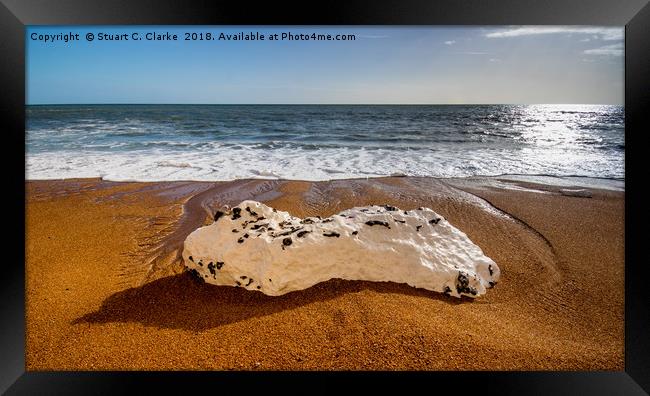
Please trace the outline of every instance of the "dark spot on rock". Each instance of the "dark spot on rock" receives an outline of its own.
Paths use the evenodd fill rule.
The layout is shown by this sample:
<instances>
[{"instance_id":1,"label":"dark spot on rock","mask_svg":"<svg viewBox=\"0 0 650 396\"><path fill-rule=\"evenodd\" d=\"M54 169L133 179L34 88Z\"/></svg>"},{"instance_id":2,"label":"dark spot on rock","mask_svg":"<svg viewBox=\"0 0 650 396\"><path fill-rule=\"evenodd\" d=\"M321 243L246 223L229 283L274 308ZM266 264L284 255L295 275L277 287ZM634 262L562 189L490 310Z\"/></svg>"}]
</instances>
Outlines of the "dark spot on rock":
<instances>
[{"instance_id":1,"label":"dark spot on rock","mask_svg":"<svg viewBox=\"0 0 650 396\"><path fill-rule=\"evenodd\" d=\"M216 274L215 265L211 262L210 262L207 267L210 273L216 278Z\"/></svg>"},{"instance_id":2,"label":"dark spot on rock","mask_svg":"<svg viewBox=\"0 0 650 396\"><path fill-rule=\"evenodd\" d=\"M432 219L428 222L431 224L438 224L438 223L440 220L440 218L434 218L436 219Z\"/></svg>"},{"instance_id":3,"label":"dark spot on rock","mask_svg":"<svg viewBox=\"0 0 650 396\"><path fill-rule=\"evenodd\" d=\"M456 286L457 290L459 293L464 289L468 287L469 283L469 279L466 275L461 272L459 272L459 274L457 278Z\"/></svg>"},{"instance_id":4,"label":"dark spot on rock","mask_svg":"<svg viewBox=\"0 0 650 396\"><path fill-rule=\"evenodd\" d=\"M199 266L203 266L202 260L199 260L198 264Z\"/></svg>"},{"instance_id":5,"label":"dark spot on rock","mask_svg":"<svg viewBox=\"0 0 650 396\"><path fill-rule=\"evenodd\" d=\"M288 238L284 238L282 242L284 246L288 246L292 244L292 240L289 236Z\"/></svg>"},{"instance_id":6,"label":"dark spot on rock","mask_svg":"<svg viewBox=\"0 0 650 396\"><path fill-rule=\"evenodd\" d=\"M394 220L395 222L404 223L402 224L406 223L406 221L395 219Z\"/></svg>"},{"instance_id":7,"label":"dark spot on rock","mask_svg":"<svg viewBox=\"0 0 650 396\"><path fill-rule=\"evenodd\" d=\"M402 212L405 214L403 215L408 215L407 211Z\"/></svg>"},{"instance_id":8,"label":"dark spot on rock","mask_svg":"<svg viewBox=\"0 0 650 396\"><path fill-rule=\"evenodd\" d=\"M237 233L239 231L236 229L232 229L233 234L234 233Z\"/></svg>"},{"instance_id":9,"label":"dark spot on rock","mask_svg":"<svg viewBox=\"0 0 650 396\"><path fill-rule=\"evenodd\" d=\"M251 210L250 207L246 207L246 211L253 216L257 216L257 213Z\"/></svg>"},{"instance_id":10,"label":"dark spot on rock","mask_svg":"<svg viewBox=\"0 0 650 396\"><path fill-rule=\"evenodd\" d=\"M451 288L449 286L445 286L443 293L447 295L449 295L451 292Z\"/></svg>"},{"instance_id":11,"label":"dark spot on rock","mask_svg":"<svg viewBox=\"0 0 650 396\"><path fill-rule=\"evenodd\" d=\"M383 221L375 220L369 220L371 221L366 221L365 224L370 226L379 225L383 226L390 229L390 227L387 222Z\"/></svg>"},{"instance_id":12,"label":"dark spot on rock","mask_svg":"<svg viewBox=\"0 0 650 396\"><path fill-rule=\"evenodd\" d=\"M189 256L189 260L193 262L194 262L193 257L191 256Z\"/></svg>"},{"instance_id":13,"label":"dark spot on rock","mask_svg":"<svg viewBox=\"0 0 650 396\"><path fill-rule=\"evenodd\" d=\"M238 243L242 243L244 242L244 238L242 237L240 237L237 241Z\"/></svg>"},{"instance_id":14,"label":"dark spot on rock","mask_svg":"<svg viewBox=\"0 0 650 396\"><path fill-rule=\"evenodd\" d=\"M246 238L250 237L249 236L248 232L247 234L246 232L243 237Z\"/></svg>"},{"instance_id":15,"label":"dark spot on rock","mask_svg":"<svg viewBox=\"0 0 650 396\"><path fill-rule=\"evenodd\" d=\"M309 233L311 233L311 231L304 230L302 231L301 231L297 233L297 237L301 238L305 235Z\"/></svg>"},{"instance_id":16,"label":"dark spot on rock","mask_svg":"<svg viewBox=\"0 0 650 396\"><path fill-rule=\"evenodd\" d=\"M251 230L257 230L261 228L267 227L270 224L268 223L261 223L263 224L258 224L252 227Z\"/></svg>"},{"instance_id":17,"label":"dark spot on rock","mask_svg":"<svg viewBox=\"0 0 650 396\"><path fill-rule=\"evenodd\" d=\"M352 235L357 235L358 234L358 230L357 232L356 230L352 232Z\"/></svg>"},{"instance_id":18,"label":"dark spot on rock","mask_svg":"<svg viewBox=\"0 0 650 396\"><path fill-rule=\"evenodd\" d=\"M304 228L302 227L291 227L291 229L290 230L279 233L276 233L272 235L271 236L275 238L282 236L290 235L291 234Z\"/></svg>"},{"instance_id":19,"label":"dark spot on rock","mask_svg":"<svg viewBox=\"0 0 650 396\"><path fill-rule=\"evenodd\" d=\"M273 208L272 210L273 212L277 212L277 209Z\"/></svg>"},{"instance_id":20,"label":"dark spot on rock","mask_svg":"<svg viewBox=\"0 0 650 396\"><path fill-rule=\"evenodd\" d=\"M493 288L496 284L496 282L492 281L490 281L489 284L490 288Z\"/></svg>"},{"instance_id":21,"label":"dark spot on rock","mask_svg":"<svg viewBox=\"0 0 650 396\"><path fill-rule=\"evenodd\" d=\"M383 205L384 208L388 211L397 211L398 209L396 207L388 205Z\"/></svg>"},{"instance_id":22,"label":"dark spot on rock","mask_svg":"<svg viewBox=\"0 0 650 396\"><path fill-rule=\"evenodd\" d=\"M422 225L417 225L416 227L416 231L419 232L420 228L421 230Z\"/></svg>"},{"instance_id":23,"label":"dark spot on rock","mask_svg":"<svg viewBox=\"0 0 650 396\"><path fill-rule=\"evenodd\" d=\"M244 280L247 279L247 276L240 276L240 279Z\"/></svg>"},{"instance_id":24,"label":"dark spot on rock","mask_svg":"<svg viewBox=\"0 0 650 396\"><path fill-rule=\"evenodd\" d=\"M248 282L245 286L247 287L252 283L255 281L251 278L250 278Z\"/></svg>"},{"instance_id":25,"label":"dark spot on rock","mask_svg":"<svg viewBox=\"0 0 650 396\"><path fill-rule=\"evenodd\" d=\"M331 237L338 237L336 238L340 237L340 234L336 232L332 231L332 232L322 234L324 235L322 236Z\"/></svg>"},{"instance_id":26,"label":"dark spot on rock","mask_svg":"<svg viewBox=\"0 0 650 396\"><path fill-rule=\"evenodd\" d=\"M333 220L332 218L328 218L324 220L323 219L322 223L328 223L333 221Z\"/></svg>"},{"instance_id":27,"label":"dark spot on rock","mask_svg":"<svg viewBox=\"0 0 650 396\"><path fill-rule=\"evenodd\" d=\"M217 270L219 270L223 267L224 263L225 262L217 262L216 265Z\"/></svg>"},{"instance_id":28,"label":"dark spot on rock","mask_svg":"<svg viewBox=\"0 0 650 396\"><path fill-rule=\"evenodd\" d=\"M220 217L222 217L225 213L221 211L217 211L214 215L214 219L215 223Z\"/></svg>"},{"instance_id":29,"label":"dark spot on rock","mask_svg":"<svg viewBox=\"0 0 650 396\"><path fill-rule=\"evenodd\" d=\"M195 269L190 269L189 271L191 275L192 275L194 279L197 279L200 280L203 284L205 281L201 276L199 272Z\"/></svg>"},{"instance_id":30,"label":"dark spot on rock","mask_svg":"<svg viewBox=\"0 0 650 396\"><path fill-rule=\"evenodd\" d=\"M234 220L235 220L241 217L241 208L236 207L232 209L233 214L231 219Z\"/></svg>"},{"instance_id":31,"label":"dark spot on rock","mask_svg":"<svg viewBox=\"0 0 650 396\"><path fill-rule=\"evenodd\" d=\"M236 285L239 286L241 286L241 283L238 281L236 281Z\"/></svg>"},{"instance_id":32,"label":"dark spot on rock","mask_svg":"<svg viewBox=\"0 0 650 396\"><path fill-rule=\"evenodd\" d=\"M475 288L469 286L469 279L467 275L461 272L459 272L456 283L456 289L459 294L464 293L475 295L477 294L477 292Z\"/></svg>"},{"instance_id":33,"label":"dark spot on rock","mask_svg":"<svg viewBox=\"0 0 650 396\"><path fill-rule=\"evenodd\" d=\"M305 218L307 219L301 220L301 224L313 224L314 222L314 220L310 218Z\"/></svg>"},{"instance_id":34,"label":"dark spot on rock","mask_svg":"<svg viewBox=\"0 0 650 396\"><path fill-rule=\"evenodd\" d=\"M262 288L261 287L259 284L257 287L258 290Z\"/></svg>"},{"instance_id":35,"label":"dark spot on rock","mask_svg":"<svg viewBox=\"0 0 650 396\"><path fill-rule=\"evenodd\" d=\"M260 222L258 221L265 220L265 217L259 217L254 220L250 220L249 222L250 224Z\"/></svg>"},{"instance_id":36,"label":"dark spot on rock","mask_svg":"<svg viewBox=\"0 0 650 396\"><path fill-rule=\"evenodd\" d=\"M489 265L488 266L488 270L491 277L493 274L493 268L491 264Z\"/></svg>"},{"instance_id":37,"label":"dark spot on rock","mask_svg":"<svg viewBox=\"0 0 650 396\"><path fill-rule=\"evenodd\" d=\"M269 278L269 282L272 282L271 278L270 280Z\"/></svg>"}]
</instances>

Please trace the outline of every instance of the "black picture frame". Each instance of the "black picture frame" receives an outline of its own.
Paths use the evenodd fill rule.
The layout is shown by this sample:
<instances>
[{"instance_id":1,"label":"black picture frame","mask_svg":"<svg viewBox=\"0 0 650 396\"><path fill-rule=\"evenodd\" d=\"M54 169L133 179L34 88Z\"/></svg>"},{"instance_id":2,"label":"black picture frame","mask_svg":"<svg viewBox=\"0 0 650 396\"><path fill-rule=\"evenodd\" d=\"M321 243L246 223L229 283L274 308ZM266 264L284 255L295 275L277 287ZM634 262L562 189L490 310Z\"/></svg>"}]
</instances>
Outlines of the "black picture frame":
<instances>
[{"instance_id":1,"label":"black picture frame","mask_svg":"<svg viewBox=\"0 0 650 396\"><path fill-rule=\"evenodd\" d=\"M451 392L483 392L502 394L643 394L650 390L650 310L645 283L647 278L644 225L648 223L649 211L643 207L645 170L642 160L648 130L644 115L650 107L650 7L647 0L543 0L467 0L376 2L348 1L335 5L330 2L304 2L294 5L271 2L230 1L226 2L157 0L76 0L58 1L36 0L0 0L0 119L3 144L2 169L6 170L3 215L11 221L3 223L7 232L4 241L10 253L0 276L0 392L11 394L115 394L139 389L188 390L198 385L207 385L216 391L227 387L261 391L280 381L284 387L311 387L318 381L319 391L339 391L352 380L360 379L377 387L383 387L398 379L404 391L416 384L434 392L449 387ZM21 233L25 228L24 132L25 126L25 25L129 25L133 24L216 25L485 25L586 25L625 26L625 137L626 141L625 180L625 264L625 372L486 372L341 373L296 373L150 372L25 372L25 241Z\"/></svg>"}]
</instances>

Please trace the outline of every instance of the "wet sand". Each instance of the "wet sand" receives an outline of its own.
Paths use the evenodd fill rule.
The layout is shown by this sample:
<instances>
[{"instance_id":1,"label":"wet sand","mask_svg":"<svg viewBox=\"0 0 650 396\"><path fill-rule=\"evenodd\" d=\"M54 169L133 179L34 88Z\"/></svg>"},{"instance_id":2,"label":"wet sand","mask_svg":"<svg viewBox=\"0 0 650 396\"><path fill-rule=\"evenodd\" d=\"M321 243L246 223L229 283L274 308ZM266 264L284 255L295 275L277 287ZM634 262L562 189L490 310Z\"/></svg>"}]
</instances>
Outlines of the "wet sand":
<instances>
[{"instance_id":1,"label":"wet sand","mask_svg":"<svg viewBox=\"0 0 650 396\"><path fill-rule=\"evenodd\" d=\"M317 182L250 180L209 183L189 182L119 183L90 179L27 182L26 257L27 334L27 370L231 370L624 370L624 192L591 189L593 198L561 196L558 187L515 181L494 183L493 179L442 179L401 177ZM297 216L327 216L357 205L390 204L406 210L428 205L469 236L502 269L501 281L483 297L458 299L401 284L334 280L275 298L233 287L219 287L197 282L183 270L178 251L187 234L210 221L207 213L224 204L234 205L244 199L254 199Z\"/></svg>"}]
</instances>

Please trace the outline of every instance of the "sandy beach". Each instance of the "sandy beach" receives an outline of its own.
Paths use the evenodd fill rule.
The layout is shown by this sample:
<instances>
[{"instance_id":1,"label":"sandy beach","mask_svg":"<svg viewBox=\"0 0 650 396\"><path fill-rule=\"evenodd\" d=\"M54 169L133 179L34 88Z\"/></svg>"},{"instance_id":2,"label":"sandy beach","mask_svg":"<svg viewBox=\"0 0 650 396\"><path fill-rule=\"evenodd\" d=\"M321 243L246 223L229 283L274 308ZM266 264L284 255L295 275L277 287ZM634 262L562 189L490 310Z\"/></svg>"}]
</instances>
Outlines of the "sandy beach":
<instances>
[{"instance_id":1,"label":"sandy beach","mask_svg":"<svg viewBox=\"0 0 650 396\"><path fill-rule=\"evenodd\" d=\"M112 182L95 179L26 182L26 295L27 319L26 352L27 370L545 370L624 370L624 192L591 188L592 198L564 196L557 186L483 178L451 179L396 177L315 182L272 180L239 180L228 182ZM483 297L459 299L401 284L332 280L305 290L275 297L231 287L220 287L198 282L185 272L179 259L183 241L190 232L210 221L205 208L236 204L245 199L253 199L296 216L327 216L357 205L388 204L407 210L426 205L467 234L502 270L501 281Z\"/></svg>"}]
</instances>

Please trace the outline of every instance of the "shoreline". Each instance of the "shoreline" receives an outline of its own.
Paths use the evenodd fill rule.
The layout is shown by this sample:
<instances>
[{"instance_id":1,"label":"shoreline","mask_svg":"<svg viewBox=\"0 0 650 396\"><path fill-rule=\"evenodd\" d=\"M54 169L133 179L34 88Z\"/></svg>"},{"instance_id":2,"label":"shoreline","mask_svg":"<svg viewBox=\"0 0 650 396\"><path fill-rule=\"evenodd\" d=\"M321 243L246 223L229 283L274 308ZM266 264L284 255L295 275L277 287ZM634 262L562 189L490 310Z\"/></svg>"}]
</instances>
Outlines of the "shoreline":
<instances>
[{"instance_id":1,"label":"shoreline","mask_svg":"<svg viewBox=\"0 0 650 396\"><path fill-rule=\"evenodd\" d=\"M570 197L558 193L563 187L482 177L442 179L404 176L321 181L247 179L219 182L115 182L98 179L26 180L27 230L27 370L94 369L242 369L283 370L287 369L438 370L619 370L623 369L624 303L623 219L624 191L591 188L592 198ZM276 298L242 290L194 283L178 261L178 247L189 232L209 222L208 213L217 206L252 198L296 216L329 215L350 207L371 204L391 204L405 210L428 205L469 236L503 271L501 283L475 302L454 301L442 295L399 284L333 280Z\"/></svg>"},{"instance_id":2,"label":"shoreline","mask_svg":"<svg viewBox=\"0 0 650 396\"><path fill-rule=\"evenodd\" d=\"M28 182L85 181L100 181L116 183L169 183L173 182L184 183L207 183L230 182L241 180L251 180L297 182L304 182L308 183L323 182L365 180L395 178L424 178L442 180L501 180L513 183L519 182L557 187L561 186L568 187L585 187L605 190L624 191L625 178L570 175L561 176L545 174L506 174L496 175L481 175L446 177L428 176L419 176L400 174L332 179L315 180L256 177L232 179L228 180L195 180L191 179L173 180L115 180L105 179L101 176L93 177L78 177L54 179L24 179ZM584 184L583 180L593 181L593 184Z\"/></svg>"}]
</instances>

